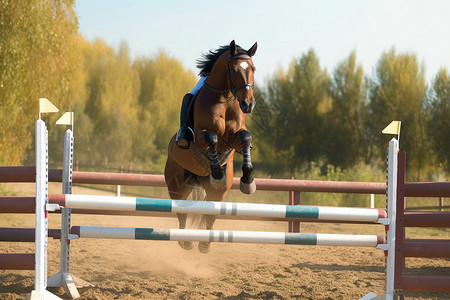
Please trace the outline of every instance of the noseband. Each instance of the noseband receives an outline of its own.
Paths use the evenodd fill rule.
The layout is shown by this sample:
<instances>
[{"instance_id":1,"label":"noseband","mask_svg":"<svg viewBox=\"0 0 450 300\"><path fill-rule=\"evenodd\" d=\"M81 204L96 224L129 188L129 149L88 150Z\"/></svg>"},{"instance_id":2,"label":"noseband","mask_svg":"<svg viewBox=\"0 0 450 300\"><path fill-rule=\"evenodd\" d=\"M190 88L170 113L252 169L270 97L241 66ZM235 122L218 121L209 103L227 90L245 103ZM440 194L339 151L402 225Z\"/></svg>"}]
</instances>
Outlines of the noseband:
<instances>
[{"instance_id":1,"label":"noseband","mask_svg":"<svg viewBox=\"0 0 450 300\"><path fill-rule=\"evenodd\" d=\"M229 65L232 60L237 59L250 59L251 61L251 57L247 55L243 54L241 55L230 56L227 63L227 67L226 74L228 78L230 84L230 88L228 89L222 90L218 90L211 87L207 84L207 79L204 84L208 89L209 89L214 92L221 93L226 93L231 91L232 95L228 100L234 102L232 101L238 100L238 102L242 101L238 98L237 93L237 91L243 88L248 87L252 88L253 90L253 85L246 83L236 88L234 88L234 87L231 76ZM245 82L245 77L244 80Z\"/></svg>"}]
</instances>

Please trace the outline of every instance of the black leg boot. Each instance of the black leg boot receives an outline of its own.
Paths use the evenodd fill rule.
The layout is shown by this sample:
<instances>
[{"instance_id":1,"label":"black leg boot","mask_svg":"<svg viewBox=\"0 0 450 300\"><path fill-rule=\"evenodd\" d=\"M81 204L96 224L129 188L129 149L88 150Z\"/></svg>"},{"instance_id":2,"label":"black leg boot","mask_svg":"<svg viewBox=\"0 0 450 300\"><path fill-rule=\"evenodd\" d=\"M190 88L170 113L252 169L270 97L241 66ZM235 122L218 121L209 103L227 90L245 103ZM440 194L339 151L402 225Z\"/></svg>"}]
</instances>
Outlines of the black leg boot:
<instances>
[{"instance_id":1,"label":"black leg boot","mask_svg":"<svg viewBox=\"0 0 450 300\"><path fill-rule=\"evenodd\" d=\"M176 142L177 146L182 149L188 149L190 143L193 139L193 133L189 127L188 126L188 110L190 103L192 100L194 96L192 94L188 93L183 97L180 115L180 128L177 133Z\"/></svg>"}]
</instances>

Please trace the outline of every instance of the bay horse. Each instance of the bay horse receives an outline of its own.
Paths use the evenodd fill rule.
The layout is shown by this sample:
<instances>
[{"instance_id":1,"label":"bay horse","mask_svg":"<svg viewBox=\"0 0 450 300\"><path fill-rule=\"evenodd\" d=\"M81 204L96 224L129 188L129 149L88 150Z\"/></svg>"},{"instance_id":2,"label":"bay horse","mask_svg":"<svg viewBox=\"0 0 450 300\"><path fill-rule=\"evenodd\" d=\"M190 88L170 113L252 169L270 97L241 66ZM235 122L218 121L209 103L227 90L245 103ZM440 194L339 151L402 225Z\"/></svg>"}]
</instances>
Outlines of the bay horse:
<instances>
[{"instance_id":1,"label":"bay horse","mask_svg":"<svg viewBox=\"0 0 450 300\"><path fill-rule=\"evenodd\" d=\"M185 200L194 189L200 188L204 190L207 199L193 199L195 200L222 201L233 183L233 157L236 150L243 155L242 176L240 182L240 189L243 193L250 194L256 190L250 153L251 147L251 135L245 128L245 114L251 113L255 105L253 90L255 68L252 59L257 49L257 42L248 51L235 44L234 40L229 44L203 55L203 59L197 61L201 76L208 78L191 105L191 122L190 126L193 130L194 140L190 142L189 149L180 149L176 144L176 133L172 138L169 143L164 175L171 199L178 199ZM216 217L211 215L203 215L206 229L212 229ZM186 228L187 214L177 214L180 229ZM198 249L203 253L209 252L210 242L199 242ZM188 250L193 249L193 243L188 241L178 242L182 248Z\"/></svg>"}]
</instances>

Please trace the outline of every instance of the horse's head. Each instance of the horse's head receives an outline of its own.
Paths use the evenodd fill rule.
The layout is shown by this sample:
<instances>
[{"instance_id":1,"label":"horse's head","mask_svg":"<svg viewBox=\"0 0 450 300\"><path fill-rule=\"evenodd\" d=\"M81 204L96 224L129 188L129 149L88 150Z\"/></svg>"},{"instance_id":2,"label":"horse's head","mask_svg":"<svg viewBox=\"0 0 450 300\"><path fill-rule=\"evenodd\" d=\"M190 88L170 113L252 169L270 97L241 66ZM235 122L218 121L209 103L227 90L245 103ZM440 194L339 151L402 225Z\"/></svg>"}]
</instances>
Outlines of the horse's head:
<instances>
[{"instance_id":1,"label":"horse's head","mask_svg":"<svg viewBox=\"0 0 450 300\"><path fill-rule=\"evenodd\" d=\"M253 93L254 77L255 67L252 60L252 56L256 53L257 47L257 42L251 48L244 52L242 51L238 51L238 47L233 40L230 44L227 71L228 76L227 78L230 90L235 98L239 101L240 107L243 113L251 113L256 103Z\"/></svg>"}]
</instances>

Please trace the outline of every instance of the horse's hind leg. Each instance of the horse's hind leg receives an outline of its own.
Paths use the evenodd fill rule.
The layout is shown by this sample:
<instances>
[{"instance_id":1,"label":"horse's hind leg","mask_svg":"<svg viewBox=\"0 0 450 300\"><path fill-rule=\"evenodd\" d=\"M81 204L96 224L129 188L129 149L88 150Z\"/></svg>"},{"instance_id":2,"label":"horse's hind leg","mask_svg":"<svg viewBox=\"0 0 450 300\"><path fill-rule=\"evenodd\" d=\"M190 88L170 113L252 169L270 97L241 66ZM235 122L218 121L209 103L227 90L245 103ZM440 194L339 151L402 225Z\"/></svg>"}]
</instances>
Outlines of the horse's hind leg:
<instances>
[{"instance_id":1,"label":"horse's hind leg","mask_svg":"<svg viewBox=\"0 0 450 300\"><path fill-rule=\"evenodd\" d=\"M168 187L169 194L171 199L186 199L193 187L187 184L184 172L182 168L172 160L171 160L169 156L166 163L165 172L166 183ZM185 229L187 220L187 214L178 213L177 215L180 229ZM187 241L179 241L178 243L183 249L187 250L191 250L193 247L193 242Z\"/></svg>"},{"instance_id":2,"label":"horse's hind leg","mask_svg":"<svg viewBox=\"0 0 450 300\"><path fill-rule=\"evenodd\" d=\"M186 228L187 218L187 214L183 213L177 213L177 217L179 221L179 227L180 229L184 229ZM194 246L192 241L178 241L179 246L184 249L186 250L190 250L193 249Z\"/></svg>"},{"instance_id":3,"label":"horse's hind leg","mask_svg":"<svg viewBox=\"0 0 450 300\"><path fill-rule=\"evenodd\" d=\"M202 218L205 223L205 226L206 230L212 230L213 228L214 223L216 219L216 216L212 215L203 215L203 217ZM211 242L200 242L198 246L198 248L200 252L205 254L209 252L210 250L210 246Z\"/></svg>"},{"instance_id":4,"label":"horse's hind leg","mask_svg":"<svg viewBox=\"0 0 450 300\"><path fill-rule=\"evenodd\" d=\"M186 180L185 180L183 185L178 188L182 191L181 196L179 199L187 199L187 198L189 194L192 189L187 183ZM179 222L179 229L186 229L187 225L187 216L189 216L185 213L177 213L177 217ZM178 241L179 246L185 250L189 250L193 249L194 246L192 241Z\"/></svg>"},{"instance_id":5,"label":"horse's hind leg","mask_svg":"<svg viewBox=\"0 0 450 300\"><path fill-rule=\"evenodd\" d=\"M208 201L220 202L223 201L228 191L231 187L233 182L233 165L231 161L224 166L223 171L224 169L227 184L225 189L219 191L214 189L209 185L205 185L206 199ZM212 215L203 215L202 220L205 224L205 229L209 230L213 230L213 226L216 220L216 216ZM203 253L208 253L210 249L211 242L200 242L198 246L199 251Z\"/></svg>"}]
</instances>

